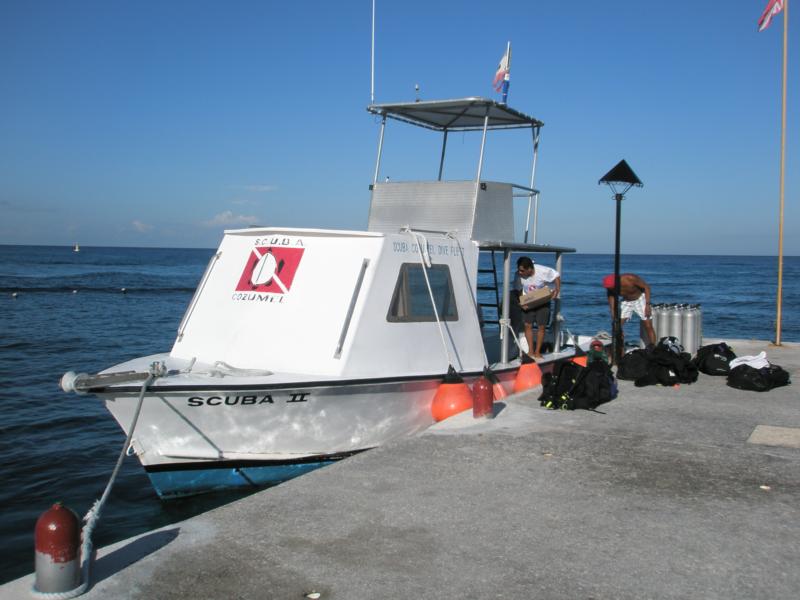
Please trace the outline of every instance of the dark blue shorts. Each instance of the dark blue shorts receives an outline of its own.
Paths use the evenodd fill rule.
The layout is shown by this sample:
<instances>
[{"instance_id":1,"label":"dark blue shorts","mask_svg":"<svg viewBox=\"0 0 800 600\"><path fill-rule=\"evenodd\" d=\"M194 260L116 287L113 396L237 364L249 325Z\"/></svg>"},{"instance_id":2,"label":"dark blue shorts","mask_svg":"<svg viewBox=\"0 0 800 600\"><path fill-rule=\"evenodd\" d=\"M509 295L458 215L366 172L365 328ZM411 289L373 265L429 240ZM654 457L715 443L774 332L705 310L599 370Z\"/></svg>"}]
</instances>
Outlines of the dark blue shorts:
<instances>
[{"instance_id":1,"label":"dark blue shorts","mask_svg":"<svg viewBox=\"0 0 800 600\"><path fill-rule=\"evenodd\" d=\"M518 298L512 297L510 304L510 315L512 323L512 327L516 329L520 329L523 323L535 324L540 327L546 327L549 322L550 314L550 304L549 302L537 308L526 311L522 310L519 304Z\"/></svg>"}]
</instances>

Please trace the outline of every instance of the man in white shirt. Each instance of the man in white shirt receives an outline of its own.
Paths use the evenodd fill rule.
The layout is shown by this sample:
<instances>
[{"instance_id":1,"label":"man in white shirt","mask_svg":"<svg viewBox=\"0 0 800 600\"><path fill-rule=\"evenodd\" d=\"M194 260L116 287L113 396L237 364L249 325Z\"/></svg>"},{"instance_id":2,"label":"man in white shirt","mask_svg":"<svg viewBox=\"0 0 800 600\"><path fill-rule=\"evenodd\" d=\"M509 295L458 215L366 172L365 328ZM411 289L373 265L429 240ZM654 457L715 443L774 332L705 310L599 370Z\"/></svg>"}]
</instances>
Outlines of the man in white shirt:
<instances>
[{"instance_id":1,"label":"man in white shirt","mask_svg":"<svg viewBox=\"0 0 800 600\"><path fill-rule=\"evenodd\" d=\"M531 257L523 256L517 260L517 274L514 281L512 300L516 301L516 309L524 325L524 331L529 355L533 349L532 356L537 359L542 358L541 350L544 339L545 329L550 317L550 302L535 308L527 308L519 305L519 296L546 287L551 289L553 298L559 297L561 284L560 273L554 269L543 265L535 265ZM534 347L533 338L533 323L537 326L536 342ZM552 288L547 284L552 284Z\"/></svg>"}]
</instances>

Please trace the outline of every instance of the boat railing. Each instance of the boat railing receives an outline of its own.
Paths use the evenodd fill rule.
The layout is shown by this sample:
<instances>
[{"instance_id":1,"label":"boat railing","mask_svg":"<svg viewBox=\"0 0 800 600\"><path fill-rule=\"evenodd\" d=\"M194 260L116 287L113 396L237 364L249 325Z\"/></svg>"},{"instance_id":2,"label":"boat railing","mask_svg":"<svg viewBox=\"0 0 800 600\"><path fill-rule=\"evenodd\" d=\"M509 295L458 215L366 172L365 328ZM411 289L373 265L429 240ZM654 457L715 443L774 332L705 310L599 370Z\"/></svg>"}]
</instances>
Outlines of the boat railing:
<instances>
[{"instance_id":1,"label":"boat railing","mask_svg":"<svg viewBox=\"0 0 800 600\"><path fill-rule=\"evenodd\" d=\"M524 190L527 193L512 193L512 197L517 198L527 198L528 200L525 222L525 226L523 242L527 243L528 241L531 222L531 213L533 210L533 230L532 243L536 243L538 224L538 214L540 191L533 188L511 183L512 189Z\"/></svg>"}]
</instances>

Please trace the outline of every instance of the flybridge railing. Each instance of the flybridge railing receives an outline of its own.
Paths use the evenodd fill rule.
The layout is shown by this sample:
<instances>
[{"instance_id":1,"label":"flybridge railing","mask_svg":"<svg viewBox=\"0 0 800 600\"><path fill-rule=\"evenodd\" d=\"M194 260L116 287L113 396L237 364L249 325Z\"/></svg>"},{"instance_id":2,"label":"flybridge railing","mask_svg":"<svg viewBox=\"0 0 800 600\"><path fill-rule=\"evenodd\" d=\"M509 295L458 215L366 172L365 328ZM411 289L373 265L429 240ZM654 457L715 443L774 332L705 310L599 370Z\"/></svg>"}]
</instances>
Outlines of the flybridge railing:
<instances>
[{"instance_id":1,"label":"flybridge railing","mask_svg":"<svg viewBox=\"0 0 800 600\"><path fill-rule=\"evenodd\" d=\"M516 184L510 184L513 189L523 190L528 193L522 194L512 193L512 198L528 198L527 210L525 224L523 243L528 243L532 207L534 215L532 243L537 244L538 212L540 191L532 188Z\"/></svg>"}]
</instances>

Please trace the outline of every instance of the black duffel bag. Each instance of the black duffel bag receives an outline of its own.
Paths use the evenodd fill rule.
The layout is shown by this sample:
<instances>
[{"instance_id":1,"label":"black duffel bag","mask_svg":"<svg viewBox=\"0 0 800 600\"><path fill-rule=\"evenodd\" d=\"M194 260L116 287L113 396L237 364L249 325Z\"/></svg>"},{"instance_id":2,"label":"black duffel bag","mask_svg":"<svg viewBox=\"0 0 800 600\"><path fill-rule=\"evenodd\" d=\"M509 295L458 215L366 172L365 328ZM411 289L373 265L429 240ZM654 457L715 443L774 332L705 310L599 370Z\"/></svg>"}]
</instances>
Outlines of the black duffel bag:
<instances>
[{"instance_id":1,"label":"black duffel bag","mask_svg":"<svg viewBox=\"0 0 800 600\"><path fill-rule=\"evenodd\" d=\"M637 349L624 354L621 358L616 373L617 378L624 380L635 380L646 375L648 371L650 362L650 351L643 349Z\"/></svg>"},{"instance_id":2,"label":"black duffel bag","mask_svg":"<svg viewBox=\"0 0 800 600\"><path fill-rule=\"evenodd\" d=\"M729 363L737 357L734 351L724 342L703 346L698 349L695 357L692 361L699 371L708 375L721 376L726 376L730 371Z\"/></svg>"},{"instance_id":3,"label":"black duffel bag","mask_svg":"<svg viewBox=\"0 0 800 600\"><path fill-rule=\"evenodd\" d=\"M741 364L730 370L727 379L727 385L738 389L761 392L770 390L776 387L784 386L790 384L790 380L789 373L781 367L777 365L770 365L757 369L745 364Z\"/></svg>"}]
</instances>

